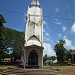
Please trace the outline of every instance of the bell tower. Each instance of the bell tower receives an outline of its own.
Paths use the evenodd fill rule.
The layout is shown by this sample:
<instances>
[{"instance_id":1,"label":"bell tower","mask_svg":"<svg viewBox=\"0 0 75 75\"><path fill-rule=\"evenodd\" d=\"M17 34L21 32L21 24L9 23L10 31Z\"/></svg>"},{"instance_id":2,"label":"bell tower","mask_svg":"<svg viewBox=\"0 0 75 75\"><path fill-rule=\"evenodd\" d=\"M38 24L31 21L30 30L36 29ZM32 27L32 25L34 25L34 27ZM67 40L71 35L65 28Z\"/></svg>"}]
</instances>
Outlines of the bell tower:
<instances>
[{"instance_id":1,"label":"bell tower","mask_svg":"<svg viewBox=\"0 0 75 75\"><path fill-rule=\"evenodd\" d=\"M43 64L43 20L42 9L40 5L38 0L32 0L32 1L29 7L28 8L26 20L26 26L25 39L25 43L24 48L25 46L24 52L25 56L24 57L24 62L25 60L24 64L25 62L25 67L37 67L42 68Z\"/></svg>"}]
</instances>

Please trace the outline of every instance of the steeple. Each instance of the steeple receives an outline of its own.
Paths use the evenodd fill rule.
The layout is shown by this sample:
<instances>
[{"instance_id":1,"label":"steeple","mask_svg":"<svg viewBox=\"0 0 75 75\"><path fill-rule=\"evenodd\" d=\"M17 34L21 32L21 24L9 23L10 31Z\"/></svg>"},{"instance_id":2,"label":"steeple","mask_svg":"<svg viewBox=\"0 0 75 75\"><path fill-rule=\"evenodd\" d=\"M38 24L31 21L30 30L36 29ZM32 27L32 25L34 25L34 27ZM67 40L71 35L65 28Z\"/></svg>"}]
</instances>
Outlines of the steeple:
<instances>
[{"instance_id":1,"label":"steeple","mask_svg":"<svg viewBox=\"0 0 75 75\"><path fill-rule=\"evenodd\" d=\"M24 50L25 48L24 53L24 64L25 62L24 66L27 67L32 68L30 67L34 68L32 67L36 68L39 67L37 68L42 68L43 66L43 47L44 49L43 44L43 22L42 9L39 3L39 0L32 0L31 4L29 5L31 6L28 6L27 16L26 21L26 26L25 39Z\"/></svg>"},{"instance_id":2,"label":"steeple","mask_svg":"<svg viewBox=\"0 0 75 75\"><path fill-rule=\"evenodd\" d=\"M40 4L38 0L32 0L32 2L30 6L30 7L37 6L35 7L40 7Z\"/></svg>"}]
</instances>

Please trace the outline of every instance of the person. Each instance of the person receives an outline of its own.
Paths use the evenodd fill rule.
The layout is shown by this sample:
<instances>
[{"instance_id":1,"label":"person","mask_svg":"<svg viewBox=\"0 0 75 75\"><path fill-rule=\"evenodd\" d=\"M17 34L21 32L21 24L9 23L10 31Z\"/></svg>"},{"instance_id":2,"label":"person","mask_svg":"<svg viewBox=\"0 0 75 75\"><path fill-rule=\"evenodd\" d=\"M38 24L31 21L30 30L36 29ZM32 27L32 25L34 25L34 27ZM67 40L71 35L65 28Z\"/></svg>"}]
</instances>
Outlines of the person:
<instances>
[{"instance_id":1,"label":"person","mask_svg":"<svg viewBox=\"0 0 75 75\"><path fill-rule=\"evenodd\" d=\"M18 67L23 68L25 67L22 65L24 65L24 61L23 60L19 60L18 63Z\"/></svg>"}]
</instances>

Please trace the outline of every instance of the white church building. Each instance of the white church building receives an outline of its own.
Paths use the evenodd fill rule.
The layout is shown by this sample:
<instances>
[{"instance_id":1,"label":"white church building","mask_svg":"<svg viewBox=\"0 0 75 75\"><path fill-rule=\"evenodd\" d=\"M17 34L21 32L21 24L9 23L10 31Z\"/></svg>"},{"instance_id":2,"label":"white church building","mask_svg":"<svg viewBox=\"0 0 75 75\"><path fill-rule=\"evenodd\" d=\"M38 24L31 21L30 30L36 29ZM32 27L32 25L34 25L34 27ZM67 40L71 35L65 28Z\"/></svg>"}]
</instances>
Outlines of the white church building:
<instances>
[{"instance_id":1,"label":"white church building","mask_svg":"<svg viewBox=\"0 0 75 75\"><path fill-rule=\"evenodd\" d=\"M43 64L43 48L44 50L43 43L43 20L42 9L40 5L38 0L32 0L31 5L30 3L30 7L29 5L28 8L26 20L26 26L25 37L24 52L24 66L27 67L37 67L42 68Z\"/></svg>"}]
</instances>

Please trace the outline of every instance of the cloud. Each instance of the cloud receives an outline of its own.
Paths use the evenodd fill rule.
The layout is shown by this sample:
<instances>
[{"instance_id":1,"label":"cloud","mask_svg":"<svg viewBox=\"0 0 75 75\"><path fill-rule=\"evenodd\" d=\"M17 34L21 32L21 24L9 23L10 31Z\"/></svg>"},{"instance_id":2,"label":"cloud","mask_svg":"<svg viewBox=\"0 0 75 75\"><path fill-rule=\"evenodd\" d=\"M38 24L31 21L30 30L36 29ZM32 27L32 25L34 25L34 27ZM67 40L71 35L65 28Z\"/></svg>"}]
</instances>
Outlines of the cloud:
<instances>
[{"instance_id":1,"label":"cloud","mask_svg":"<svg viewBox=\"0 0 75 75\"><path fill-rule=\"evenodd\" d=\"M46 54L49 56L55 56L55 52L54 52L50 43L52 43L53 45L54 42L51 38L49 31L49 27L46 22L46 21L43 22L44 26L44 45L43 56Z\"/></svg>"},{"instance_id":2,"label":"cloud","mask_svg":"<svg viewBox=\"0 0 75 75\"><path fill-rule=\"evenodd\" d=\"M63 33L64 32L68 29L67 28L66 26L62 26Z\"/></svg>"},{"instance_id":3,"label":"cloud","mask_svg":"<svg viewBox=\"0 0 75 75\"><path fill-rule=\"evenodd\" d=\"M24 18L23 21L26 22L26 18L27 14L24 14Z\"/></svg>"},{"instance_id":4,"label":"cloud","mask_svg":"<svg viewBox=\"0 0 75 75\"><path fill-rule=\"evenodd\" d=\"M46 21L43 21L44 27L44 38L45 42L49 42L50 40L50 36L49 31L48 33L49 27L47 25Z\"/></svg>"},{"instance_id":5,"label":"cloud","mask_svg":"<svg viewBox=\"0 0 75 75\"><path fill-rule=\"evenodd\" d=\"M27 15L28 14L24 14L26 18Z\"/></svg>"},{"instance_id":6,"label":"cloud","mask_svg":"<svg viewBox=\"0 0 75 75\"><path fill-rule=\"evenodd\" d=\"M46 21L43 21L43 25L47 25Z\"/></svg>"},{"instance_id":7,"label":"cloud","mask_svg":"<svg viewBox=\"0 0 75 75\"><path fill-rule=\"evenodd\" d=\"M55 11L58 12L60 11L59 8L55 8Z\"/></svg>"},{"instance_id":8,"label":"cloud","mask_svg":"<svg viewBox=\"0 0 75 75\"><path fill-rule=\"evenodd\" d=\"M51 39L50 33L46 30L44 28L44 42L49 43L55 44L54 43L53 39Z\"/></svg>"},{"instance_id":9,"label":"cloud","mask_svg":"<svg viewBox=\"0 0 75 75\"><path fill-rule=\"evenodd\" d=\"M44 38L45 42L50 42L50 36L49 32L44 29Z\"/></svg>"},{"instance_id":10,"label":"cloud","mask_svg":"<svg viewBox=\"0 0 75 75\"><path fill-rule=\"evenodd\" d=\"M46 37L50 37L50 34L48 33L49 32L44 29L44 34Z\"/></svg>"},{"instance_id":11,"label":"cloud","mask_svg":"<svg viewBox=\"0 0 75 75\"><path fill-rule=\"evenodd\" d=\"M65 6L69 9L71 8L69 5Z\"/></svg>"},{"instance_id":12,"label":"cloud","mask_svg":"<svg viewBox=\"0 0 75 75\"><path fill-rule=\"evenodd\" d=\"M60 19L54 18L53 23L60 25L62 25L62 21L58 20Z\"/></svg>"},{"instance_id":13,"label":"cloud","mask_svg":"<svg viewBox=\"0 0 75 75\"><path fill-rule=\"evenodd\" d=\"M46 54L49 56L55 56L56 55L53 49L52 48L51 44L47 43L44 43L44 47L43 56Z\"/></svg>"},{"instance_id":14,"label":"cloud","mask_svg":"<svg viewBox=\"0 0 75 75\"><path fill-rule=\"evenodd\" d=\"M63 34L58 34L58 37L61 37L62 35Z\"/></svg>"},{"instance_id":15,"label":"cloud","mask_svg":"<svg viewBox=\"0 0 75 75\"><path fill-rule=\"evenodd\" d=\"M52 40L48 31L47 25L44 30L44 48L43 57L46 53L48 56L54 56L55 54L55 52L54 52L50 43L50 42L53 43L53 40ZM47 27L47 31L46 29Z\"/></svg>"},{"instance_id":16,"label":"cloud","mask_svg":"<svg viewBox=\"0 0 75 75\"><path fill-rule=\"evenodd\" d=\"M75 23L74 23L71 28L71 31L75 33Z\"/></svg>"},{"instance_id":17,"label":"cloud","mask_svg":"<svg viewBox=\"0 0 75 75\"><path fill-rule=\"evenodd\" d=\"M64 35L64 39L66 42L65 47L68 49L75 49L75 45L74 47L71 40L70 40L65 36Z\"/></svg>"},{"instance_id":18,"label":"cloud","mask_svg":"<svg viewBox=\"0 0 75 75\"><path fill-rule=\"evenodd\" d=\"M48 38L50 36L48 32L44 34L47 36Z\"/></svg>"}]
</instances>

